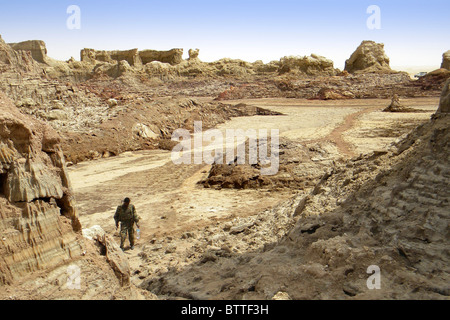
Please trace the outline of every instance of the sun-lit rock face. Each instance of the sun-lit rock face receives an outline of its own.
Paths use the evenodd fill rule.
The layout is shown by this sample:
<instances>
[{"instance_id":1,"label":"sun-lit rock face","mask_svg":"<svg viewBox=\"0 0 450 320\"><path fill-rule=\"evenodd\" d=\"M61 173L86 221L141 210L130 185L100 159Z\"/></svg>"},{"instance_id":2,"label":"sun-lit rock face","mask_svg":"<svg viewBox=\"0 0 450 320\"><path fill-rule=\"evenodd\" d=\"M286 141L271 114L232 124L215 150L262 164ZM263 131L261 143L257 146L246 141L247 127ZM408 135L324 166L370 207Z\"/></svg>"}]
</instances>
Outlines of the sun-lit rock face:
<instances>
[{"instance_id":1,"label":"sun-lit rock face","mask_svg":"<svg viewBox=\"0 0 450 320\"><path fill-rule=\"evenodd\" d=\"M53 266L80 255L81 247L77 240L76 232L81 229L71 192L71 188L63 155L59 143L59 136L49 127L31 118L20 113L12 103L4 94L0 92L0 284L9 283L18 277L30 272Z\"/></svg>"},{"instance_id":2,"label":"sun-lit rock face","mask_svg":"<svg viewBox=\"0 0 450 320\"><path fill-rule=\"evenodd\" d=\"M376 73L391 72L390 63L390 59L386 54L384 48L384 44L371 41L363 41L361 44L346 62L345 70L350 73Z\"/></svg>"},{"instance_id":3,"label":"sun-lit rock face","mask_svg":"<svg viewBox=\"0 0 450 320\"><path fill-rule=\"evenodd\" d=\"M444 85L444 87L441 96L439 108L437 112L440 113L450 113L450 78L449 81L448 79Z\"/></svg>"},{"instance_id":4,"label":"sun-lit rock face","mask_svg":"<svg viewBox=\"0 0 450 320\"><path fill-rule=\"evenodd\" d=\"M172 49L167 51L149 50L144 50L140 51L137 49L118 51L106 51L90 49L83 49L81 52L81 61L93 63L101 62L116 63L124 60L127 61L130 66L137 66L144 65L151 62L158 61L164 63L168 63L172 65L177 65L183 61L183 49Z\"/></svg>"},{"instance_id":5,"label":"sun-lit rock face","mask_svg":"<svg viewBox=\"0 0 450 320\"><path fill-rule=\"evenodd\" d=\"M16 51L26 51L30 52L33 59L37 61L42 63L46 63L47 57L47 51L45 42L40 40L30 40L26 41L17 43L9 43L8 45L13 49Z\"/></svg>"},{"instance_id":6,"label":"sun-lit rock face","mask_svg":"<svg viewBox=\"0 0 450 320\"><path fill-rule=\"evenodd\" d=\"M442 68L449 70L450 70L450 50L446 51L443 55L443 60L441 65L441 69Z\"/></svg>"}]
</instances>

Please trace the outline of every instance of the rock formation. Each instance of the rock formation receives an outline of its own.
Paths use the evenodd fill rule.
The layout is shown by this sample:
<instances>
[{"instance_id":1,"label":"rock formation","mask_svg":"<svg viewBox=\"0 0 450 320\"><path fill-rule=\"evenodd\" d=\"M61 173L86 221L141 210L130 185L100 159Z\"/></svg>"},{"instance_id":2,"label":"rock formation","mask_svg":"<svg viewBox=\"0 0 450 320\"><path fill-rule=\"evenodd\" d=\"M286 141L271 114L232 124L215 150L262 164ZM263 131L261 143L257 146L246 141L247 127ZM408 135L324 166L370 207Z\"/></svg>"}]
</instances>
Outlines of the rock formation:
<instances>
[{"instance_id":1,"label":"rock formation","mask_svg":"<svg viewBox=\"0 0 450 320\"><path fill-rule=\"evenodd\" d=\"M383 112L404 112L405 109L407 109L407 107L401 104L400 101L400 100L397 94L394 94L390 105L385 109L384 108Z\"/></svg>"},{"instance_id":2,"label":"rock formation","mask_svg":"<svg viewBox=\"0 0 450 320\"><path fill-rule=\"evenodd\" d=\"M31 54L32 58L38 62L42 63L46 63L47 61L47 51L45 42L40 40L28 40L30 41L26 41L18 43L9 43L8 45L13 49L16 51L29 51Z\"/></svg>"},{"instance_id":3,"label":"rock formation","mask_svg":"<svg viewBox=\"0 0 450 320\"><path fill-rule=\"evenodd\" d=\"M415 81L415 85L421 87L422 90L432 90L441 91L442 88L446 80L450 78L450 69L440 68L441 69L434 70L428 73L424 76Z\"/></svg>"},{"instance_id":4,"label":"rock formation","mask_svg":"<svg viewBox=\"0 0 450 320\"><path fill-rule=\"evenodd\" d=\"M135 49L123 51L100 51L92 49L83 49L81 52L81 61L92 63L102 62L113 63L117 63L124 60L127 61L130 66L138 66L142 65L155 61L172 64L173 66L182 62L183 49L174 49L167 51L147 50L139 51Z\"/></svg>"},{"instance_id":5,"label":"rock formation","mask_svg":"<svg viewBox=\"0 0 450 320\"><path fill-rule=\"evenodd\" d=\"M10 283L16 278L40 269L54 266L64 261L79 256L81 248L75 233L81 229L71 192L71 188L63 154L61 150L59 136L50 128L29 117L22 115L12 103L4 94L0 92L0 251L0 284Z\"/></svg>"},{"instance_id":6,"label":"rock formation","mask_svg":"<svg viewBox=\"0 0 450 320\"><path fill-rule=\"evenodd\" d=\"M101 62L116 63L124 60L128 62L132 66L142 64L138 53L138 49L134 49L122 51L100 51L92 49L83 49L80 54L81 56L81 61L93 63Z\"/></svg>"},{"instance_id":7,"label":"rock formation","mask_svg":"<svg viewBox=\"0 0 450 320\"><path fill-rule=\"evenodd\" d=\"M390 59L386 54L384 50L384 44L380 43L376 43L373 41L363 41L361 44L346 62L345 70L350 73L387 73L392 72L390 65Z\"/></svg>"},{"instance_id":8,"label":"rock formation","mask_svg":"<svg viewBox=\"0 0 450 320\"><path fill-rule=\"evenodd\" d=\"M174 49L167 51L147 50L139 51L139 55L144 65L154 61L158 61L164 63L168 63L171 65L175 65L179 64L184 60L182 59L183 53L183 49Z\"/></svg>"},{"instance_id":9,"label":"rock formation","mask_svg":"<svg viewBox=\"0 0 450 320\"><path fill-rule=\"evenodd\" d=\"M96 238L98 242L104 246L106 253L106 257L107 261L110 265L119 280L121 286L130 286L130 281L131 273L130 268L127 257L119 246L110 235L104 234Z\"/></svg>"},{"instance_id":10,"label":"rock formation","mask_svg":"<svg viewBox=\"0 0 450 320\"><path fill-rule=\"evenodd\" d=\"M446 82L443 89L440 100L440 104L437 113L450 113L450 79L446 81Z\"/></svg>"},{"instance_id":11,"label":"rock formation","mask_svg":"<svg viewBox=\"0 0 450 320\"><path fill-rule=\"evenodd\" d=\"M280 67L278 71L280 74L291 73L299 73L312 76L317 75L335 75L339 72L334 68L334 62L324 57L314 54L310 56L298 57L293 56L285 57L280 60Z\"/></svg>"},{"instance_id":12,"label":"rock formation","mask_svg":"<svg viewBox=\"0 0 450 320\"><path fill-rule=\"evenodd\" d=\"M445 69L450 70L450 50L449 50L443 54L443 60L441 66L441 68Z\"/></svg>"},{"instance_id":13,"label":"rock formation","mask_svg":"<svg viewBox=\"0 0 450 320\"><path fill-rule=\"evenodd\" d=\"M321 88L317 94L317 99L322 100L335 100L352 99L355 97L353 93L349 91L343 91L334 89L326 88Z\"/></svg>"},{"instance_id":14,"label":"rock formation","mask_svg":"<svg viewBox=\"0 0 450 320\"><path fill-rule=\"evenodd\" d=\"M25 72L32 73L36 73L42 70L33 58L31 51L17 50L12 49L12 47L5 43L3 39L0 36L0 62L2 77L10 77L17 78L21 73Z\"/></svg>"},{"instance_id":15,"label":"rock formation","mask_svg":"<svg viewBox=\"0 0 450 320\"><path fill-rule=\"evenodd\" d=\"M189 60L194 60L198 59L199 53L200 50L198 49L190 49L189 52Z\"/></svg>"}]
</instances>

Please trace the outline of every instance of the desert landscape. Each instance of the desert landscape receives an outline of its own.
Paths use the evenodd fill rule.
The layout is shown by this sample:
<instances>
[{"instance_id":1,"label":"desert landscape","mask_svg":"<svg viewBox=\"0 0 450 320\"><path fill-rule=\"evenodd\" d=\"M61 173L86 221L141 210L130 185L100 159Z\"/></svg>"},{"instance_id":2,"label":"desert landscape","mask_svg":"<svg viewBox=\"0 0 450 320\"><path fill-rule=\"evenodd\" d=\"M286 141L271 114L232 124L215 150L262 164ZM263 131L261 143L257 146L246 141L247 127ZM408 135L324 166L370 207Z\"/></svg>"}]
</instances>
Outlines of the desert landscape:
<instances>
[{"instance_id":1,"label":"desert landscape","mask_svg":"<svg viewBox=\"0 0 450 320\"><path fill-rule=\"evenodd\" d=\"M267 63L224 58L214 62L202 62L200 49L190 49L188 59L183 58L183 49L102 51L94 49L80 49L80 60L60 61L50 58L45 42L38 39L9 44L0 37L0 300L264 300L429 299L448 300L449 294L450 131L450 51L443 53L441 67L417 79L400 70L392 70L383 43L365 40L347 60L344 71L334 67L334 62L319 55L289 56ZM279 130L279 167L275 175L261 175L262 163L208 163L175 164L173 158L175 130L187 129L194 139L201 133L195 131L195 122L224 134L230 129ZM112 218L125 197L130 197L140 217L140 236L133 251L127 244L123 251L119 248L120 236ZM367 286L369 266L380 267L382 287L374 290ZM201 144L200 149L214 146L214 142ZM249 149L250 140L240 142Z\"/></svg>"}]
</instances>

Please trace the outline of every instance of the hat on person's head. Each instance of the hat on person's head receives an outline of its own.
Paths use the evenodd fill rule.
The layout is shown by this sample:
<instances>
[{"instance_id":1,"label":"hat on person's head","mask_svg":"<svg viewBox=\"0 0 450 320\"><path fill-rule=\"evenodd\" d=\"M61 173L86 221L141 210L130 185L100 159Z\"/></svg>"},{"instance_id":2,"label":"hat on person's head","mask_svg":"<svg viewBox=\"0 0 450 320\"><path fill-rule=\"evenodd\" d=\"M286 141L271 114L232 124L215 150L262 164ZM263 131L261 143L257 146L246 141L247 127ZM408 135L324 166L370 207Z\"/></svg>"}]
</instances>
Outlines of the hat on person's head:
<instances>
[{"instance_id":1,"label":"hat on person's head","mask_svg":"<svg viewBox=\"0 0 450 320\"><path fill-rule=\"evenodd\" d=\"M125 198L124 201L124 203L129 204L131 202L130 198Z\"/></svg>"}]
</instances>

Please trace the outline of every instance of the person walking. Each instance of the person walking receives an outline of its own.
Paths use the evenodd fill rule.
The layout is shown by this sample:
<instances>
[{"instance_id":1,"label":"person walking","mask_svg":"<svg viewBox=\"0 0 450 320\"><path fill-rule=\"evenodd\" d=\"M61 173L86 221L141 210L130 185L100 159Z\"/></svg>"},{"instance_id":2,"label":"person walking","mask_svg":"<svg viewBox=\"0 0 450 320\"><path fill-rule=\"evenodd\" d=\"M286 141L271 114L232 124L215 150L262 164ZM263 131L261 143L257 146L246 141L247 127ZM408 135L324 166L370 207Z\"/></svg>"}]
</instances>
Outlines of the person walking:
<instances>
[{"instance_id":1,"label":"person walking","mask_svg":"<svg viewBox=\"0 0 450 320\"><path fill-rule=\"evenodd\" d=\"M140 219L136 212L135 206L131 202L130 198L126 198L121 206L118 205L114 218L117 230L120 222L120 235L121 241L120 248L124 251L124 245L126 241L127 235L130 243L131 250L134 250L135 241L134 232L134 223L139 229L139 223Z\"/></svg>"}]
</instances>

